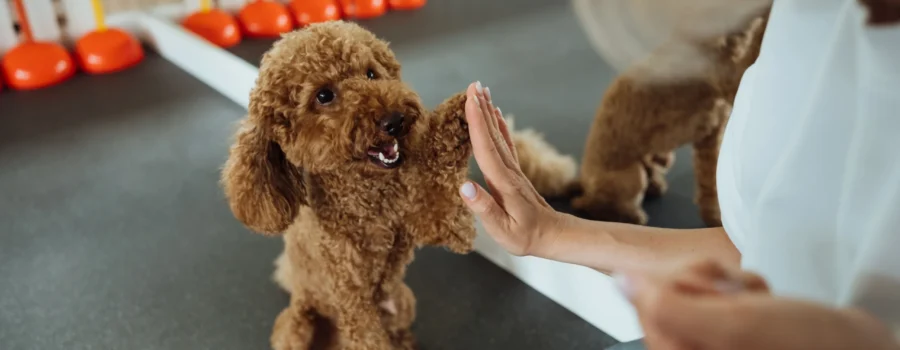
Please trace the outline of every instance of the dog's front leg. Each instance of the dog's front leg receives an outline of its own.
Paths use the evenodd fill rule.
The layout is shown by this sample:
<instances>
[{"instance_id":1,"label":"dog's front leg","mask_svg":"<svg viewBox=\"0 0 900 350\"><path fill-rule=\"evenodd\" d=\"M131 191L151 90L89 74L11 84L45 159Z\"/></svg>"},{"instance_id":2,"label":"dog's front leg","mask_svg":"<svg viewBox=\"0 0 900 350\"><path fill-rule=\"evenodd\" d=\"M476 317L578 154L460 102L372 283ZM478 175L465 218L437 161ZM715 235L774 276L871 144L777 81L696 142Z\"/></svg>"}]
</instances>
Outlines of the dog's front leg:
<instances>
[{"instance_id":1,"label":"dog's front leg","mask_svg":"<svg viewBox=\"0 0 900 350\"><path fill-rule=\"evenodd\" d=\"M340 349L353 350L381 350L394 348L389 335L381 321L380 307L369 298L365 298L360 294L349 292L340 292L337 298L339 313L336 322L336 326L339 339Z\"/></svg>"},{"instance_id":2,"label":"dog's front leg","mask_svg":"<svg viewBox=\"0 0 900 350\"><path fill-rule=\"evenodd\" d=\"M429 117L429 129L426 137L428 141L420 146L425 159L417 169L419 177L429 180L415 182L416 186L420 186L413 204L421 208L410 215L406 220L407 230L413 233L418 245L430 245L443 246L457 253L465 253L471 251L475 235L474 218L463 202L458 192L459 187L467 180L471 148L465 114L466 92L460 92L446 100L433 111Z\"/></svg>"},{"instance_id":3,"label":"dog's front leg","mask_svg":"<svg viewBox=\"0 0 900 350\"><path fill-rule=\"evenodd\" d=\"M336 328L336 341L339 349L354 350L377 350L392 349L392 341L382 322L380 307L375 299L377 288L376 282L384 268L383 256L368 249L364 244L348 237L361 237L364 233L374 237L378 235L366 230L355 232L350 228L349 231L327 237L320 244L324 248L322 252L324 273L327 278L323 287L330 291L329 304L333 306L334 321ZM333 227L328 227L329 232L343 232Z\"/></svg>"},{"instance_id":4,"label":"dog's front leg","mask_svg":"<svg viewBox=\"0 0 900 350\"><path fill-rule=\"evenodd\" d=\"M464 254L472 251L476 232L474 224L474 218L469 210L462 206L446 201L440 204L433 200L425 210L423 214L418 215L418 220L411 221L410 232L414 232L417 245L427 245L444 247L456 253ZM448 196L456 195L455 191Z\"/></svg>"}]
</instances>

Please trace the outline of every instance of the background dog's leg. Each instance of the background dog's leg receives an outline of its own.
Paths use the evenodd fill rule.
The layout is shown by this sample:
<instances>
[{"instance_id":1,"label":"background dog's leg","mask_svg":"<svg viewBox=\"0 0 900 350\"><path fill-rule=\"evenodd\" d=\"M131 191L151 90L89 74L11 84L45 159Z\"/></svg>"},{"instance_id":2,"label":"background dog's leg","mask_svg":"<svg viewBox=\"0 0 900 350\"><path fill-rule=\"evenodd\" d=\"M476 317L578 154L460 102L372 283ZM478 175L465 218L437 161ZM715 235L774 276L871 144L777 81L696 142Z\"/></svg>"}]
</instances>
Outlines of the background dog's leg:
<instances>
[{"instance_id":1,"label":"background dog's leg","mask_svg":"<svg viewBox=\"0 0 900 350\"><path fill-rule=\"evenodd\" d=\"M718 125L712 132L693 143L694 151L694 169L696 181L695 200L700 209L701 217L708 226L714 227L721 226L721 222L716 183L716 171L720 145L731 109L727 102L720 101L710 114L719 119Z\"/></svg>"},{"instance_id":2,"label":"background dog's leg","mask_svg":"<svg viewBox=\"0 0 900 350\"><path fill-rule=\"evenodd\" d=\"M720 93L711 84L702 79L696 79L661 83L644 81L638 76L639 72L628 72L615 80L604 96L586 143L580 176L583 192L582 196L572 201L573 208L587 212L594 219L646 224L647 218L640 205L647 190L651 193L665 191L664 165L671 166L671 160L665 155L680 146L695 141L698 135L707 135L718 125L718 121L709 115ZM648 174L648 164L654 169ZM652 179L655 188L649 188Z\"/></svg>"},{"instance_id":3,"label":"background dog's leg","mask_svg":"<svg viewBox=\"0 0 900 350\"><path fill-rule=\"evenodd\" d=\"M588 177L582 177L582 185L584 190L581 196L575 198L572 202L574 208L585 212L592 218L598 220L631 223L643 225L647 223L647 215L641 206L648 183L647 174L642 162L637 161L618 170L604 169L594 172Z\"/></svg>"},{"instance_id":4,"label":"background dog's leg","mask_svg":"<svg viewBox=\"0 0 900 350\"><path fill-rule=\"evenodd\" d=\"M665 177L675 160L674 150L669 152L649 154L644 157L643 163L648 175L648 184L646 192L646 197L658 197L664 195L668 188L667 181Z\"/></svg>"}]
</instances>

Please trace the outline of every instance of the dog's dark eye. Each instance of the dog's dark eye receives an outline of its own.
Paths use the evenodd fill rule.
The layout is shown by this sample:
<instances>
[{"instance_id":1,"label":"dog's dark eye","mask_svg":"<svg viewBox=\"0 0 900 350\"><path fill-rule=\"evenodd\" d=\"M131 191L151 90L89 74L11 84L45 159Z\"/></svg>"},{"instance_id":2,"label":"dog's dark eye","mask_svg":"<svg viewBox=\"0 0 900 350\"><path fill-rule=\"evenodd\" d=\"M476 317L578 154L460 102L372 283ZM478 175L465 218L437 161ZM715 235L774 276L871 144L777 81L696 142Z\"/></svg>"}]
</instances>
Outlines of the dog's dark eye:
<instances>
[{"instance_id":1,"label":"dog's dark eye","mask_svg":"<svg viewBox=\"0 0 900 350\"><path fill-rule=\"evenodd\" d=\"M367 71L367 78L371 80L377 79L377 76L374 70L370 69L368 70Z\"/></svg>"},{"instance_id":2,"label":"dog's dark eye","mask_svg":"<svg viewBox=\"0 0 900 350\"><path fill-rule=\"evenodd\" d=\"M317 102L322 105L326 105L330 103L334 100L335 96L334 92L329 89L325 88L318 91L316 97Z\"/></svg>"}]
</instances>

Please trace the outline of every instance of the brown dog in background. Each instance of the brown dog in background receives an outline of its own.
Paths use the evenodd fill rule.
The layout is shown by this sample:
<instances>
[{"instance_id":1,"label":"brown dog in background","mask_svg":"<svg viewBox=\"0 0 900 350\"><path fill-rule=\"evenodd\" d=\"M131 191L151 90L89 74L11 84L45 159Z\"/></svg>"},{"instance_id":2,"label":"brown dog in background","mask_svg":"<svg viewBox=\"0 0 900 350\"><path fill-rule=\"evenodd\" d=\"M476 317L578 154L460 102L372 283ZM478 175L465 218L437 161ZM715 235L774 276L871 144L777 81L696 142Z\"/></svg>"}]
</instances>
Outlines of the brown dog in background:
<instances>
[{"instance_id":1,"label":"brown dog in background","mask_svg":"<svg viewBox=\"0 0 900 350\"><path fill-rule=\"evenodd\" d=\"M269 234L284 234L285 251L276 261L275 280L292 295L290 305L277 318L271 340L274 349L412 349L415 343L410 328L415 316L415 297L403 278L416 246L441 245L457 253L470 252L475 235L474 218L457 193L468 174L468 163L471 151L464 113L466 97L462 92L446 100L433 111L425 110L417 94L401 81L401 67L388 45L356 24L342 22L316 24L286 35L264 55L256 85L251 93L249 109L223 170L222 181L233 214L252 231ZM560 191L575 175L575 161L560 155L533 131L513 134L527 176L540 177L543 191Z\"/></svg>"},{"instance_id":2,"label":"brown dog in background","mask_svg":"<svg viewBox=\"0 0 900 350\"><path fill-rule=\"evenodd\" d=\"M675 52L686 57L708 60L702 75L689 77L678 76L679 72L666 65L673 52L667 52L665 47L623 73L609 87L602 100L587 140L581 166L580 179L581 195L572 200L573 207L586 213L594 219L646 225L648 218L641 206L644 196L661 196L667 189L665 174L674 162L674 149L690 143L694 150L694 171L697 185L695 199L701 211L701 217L710 226L721 226L716 186L716 167L721 139L740 80L745 70L756 60L768 16L756 18L739 32L689 47L690 53ZM660 78L659 72L668 72L677 78Z\"/></svg>"}]
</instances>

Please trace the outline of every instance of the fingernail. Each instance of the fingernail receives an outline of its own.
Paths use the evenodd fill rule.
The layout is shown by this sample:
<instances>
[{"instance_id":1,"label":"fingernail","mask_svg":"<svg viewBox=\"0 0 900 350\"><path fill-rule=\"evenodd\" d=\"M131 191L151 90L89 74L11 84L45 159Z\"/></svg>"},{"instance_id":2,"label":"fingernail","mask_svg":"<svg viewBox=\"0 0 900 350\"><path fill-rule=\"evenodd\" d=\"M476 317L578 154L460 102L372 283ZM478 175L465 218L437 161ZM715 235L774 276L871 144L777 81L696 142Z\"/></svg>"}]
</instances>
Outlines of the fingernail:
<instances>
[{"instance_id":1,"label":"fingernail","mask_svg":"<svg viewBox=\"0 0 900 350\"><path fill-rule=\"evenodd\" d=\"M492 99L489 87L485 87L484 90L484 94L487 100L488 101L492 101Z\"/></svg>"},{"instance_id":2,"label":"fingernail","mask_svg":"<svg viewBox=\"0 0 900 350\"><path fill-rule=\"evenodd\" d=\"M480 94L482 94L484 91L483 87L480 81L476 81L475 87L477 92Z\"/></svg>"},{"instance_id":3,"label":"fingernail","mask_svg":"<svg viewBox=\"0 0 900 350\"><path fill-rule=\"evenodd\" d=\"M503 116L501 109L498 107L496 107L497 114L501 116L502 118Z\"/></svg>"},{"instance_id":4,"label":"fingernail","mask_svg":"<svg viewBox=\"0 0 900 350\"><path fill-rule=\"evenodd\" d=\"M736 281L726 281L716 281L714 284L714 288L721 293L726 294L731 294L739 292L744 290L744 286L740 282Z\"/></svg>"},{"instance_id":5,"label":"fingernail","mask_svg":"<svg viewBox=\"0 0 900 350\"><path fill-rule=\"evenodd\" d=\"M632 281L629 277L624 274L620 273L613 273L612 276L617 287L622 294L628 299L632 299L634 292L634 285Z\"/></svg>"},{"instance_id":6,"label":"fingernail","mask_svg":"<svg viewBox=\"0 0 900 350\"><path fill-rule=\"evenodd\" d=\"M460 191L464 197L465 197L470 200L474 199L477 193L476 190L475 185L470 182L465 182L461 187Z\"/></svg>"},{"instance_id":7,"label":"fingernail","mask_svg":"<svg viewBox=\"0 0 900 350\"><path fill-rule=\"evenodd\" d=\"M476 105L480 105L480 102L477 96L475 95L472 96L474 102Z\"/></svg>"}]
</instances>

